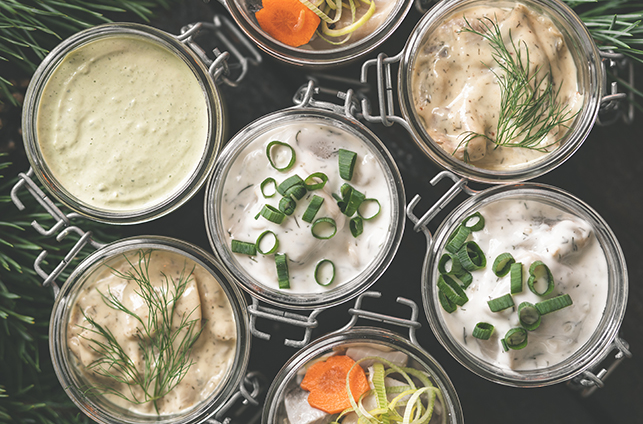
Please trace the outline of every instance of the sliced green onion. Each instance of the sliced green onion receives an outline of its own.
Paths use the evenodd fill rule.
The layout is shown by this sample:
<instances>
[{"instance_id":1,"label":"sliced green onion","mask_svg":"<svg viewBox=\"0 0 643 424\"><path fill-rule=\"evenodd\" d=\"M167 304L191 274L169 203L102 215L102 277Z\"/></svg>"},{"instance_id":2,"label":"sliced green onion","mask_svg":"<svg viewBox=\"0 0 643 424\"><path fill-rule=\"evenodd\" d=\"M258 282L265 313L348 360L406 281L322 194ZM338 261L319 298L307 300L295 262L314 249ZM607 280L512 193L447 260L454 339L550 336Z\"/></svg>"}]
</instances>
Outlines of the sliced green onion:
<instances>
[{"instance_id":1,"label":"sliced green onion","mask_svg":"<svg viewBox=\"0 0 643 424\"><path fill-rule=\"evenodd\" d=\"M447 298L445 294L442 290L438 290L438 299L441 305L446 312L450 313L454 312L457 308L457 305Z\"/></svg>"},{"instance_id":2,"label":"sliced green onion","mask_svg":"<svg viewBox=\"0 0 643 424\"><path fill-rule=\"evenodd\" d=\"M478 322L474 328L472 333L473 337L483 340L488 340L493 333L495 328L492 324L484 322Z\"/></svg>"},{"instance_id":3,"label":"sliced green onion","mask_svg":"<svg viewBox=\"0 0 643 424\"><path fill-rule=\"evenodd\" d=\"M340 211L349 217L353 216L361 204L365 199L365 195L352 187L348 184L343 184L341 188L342 202L338 202L338 206L340 207Z\"/></svg>"},{"instance_id":4,"label":"sliced green onion","mask_svg":"<svg viewBox=\"0 0 643 424\"><path fill-rule=\"evenodd\" d=\"M476 242L472 241L464 243L464 244L457 253L457 256L462 266L468 271L472 271L486 267L486 258L483 252Z\"/></svg>"},{"instance_id":5,"label":"sliced green onion","mask_svg":"<svg viewBox=\"0 0 643 424\"><path fill-rule=\"evenodd\" d=\"M573 303L571 298L568 294L564 294L559 296L542 301L535 304L535 306L540 314L543 315L562 309L569 306Z\"/></svg>"},{"instance_id":6,"label":"sliced green onion","mask_svg":"<svg viewBox=\"0 0 643 424\"><path fill-rule=\"evenodd\" d=\"M483 229L485 225L485 221L484 217L479 213L481 212L477 212L467 217L462 221L462 225L468 228L472 232L479 231Z\"/></svg>"},{"instance_id":7,"label":"sliced green onion","mask_svg":"<svg viewBox=\"0 0 643 424\"><path fill-rule=\"evenodd\" d=\"M260 187L262 194L265 198L269 198L274 196L276 194L277 190L277 184L274 178L268 177L261 183ZM271 193L273 194L267 194L265 190L265 187L269 184L273 184L273 188L274 192Z\"/></svg>"},{"instance_id":8,"label":"sliced green onion","mask_svg":"<svg viewBox=\"0 0 643 424\"><path fill-rule=\"evenodd\" d=\"M468 286L472 283L473 279L473 277L471 273L463 269L461 272L455 275L460 281L462 283L461 286L464 289L468 288Z\"/></svg>"},{"instance_id":9,"label":"sliced green onion","mask_svg":"<svg viewBox=\"0 0 643 424\"><path fill-rule=\"evenodd\" d=\"M305 188L309 191L320 189L324 187L328 180L328 178L326 174L320 172L316 172L308 176L304 181ZM321 182L316 182L318 180Z\"/></svg>"},{"instance_id":10,"label":"sliced green onion","mask_svg":"<svg viewBox=\"0 0 643 424\"><path fill-rule=\"evenodd\" d=\"M511 294L515 294L523 292L523 272L522 263L512 263L510 267L510 282L511 288L510 290Z\"/></svg>"},{"instance_id":11,"label":"sliced green onion","mask_svg":"<svg viewBox=\"0 0 643 424\"><path fill-rule=\"evenodd\" d=\"M296 160L296 154L294 149L288 144L283 142L277 141L271 141L268 145L266 149L266 154L268 158L270 165L274 168L279 171L283 171L287 170L292 167ZM290 160L286 166L282 167L278 167L273 160L271 151L274 146L281 146L286 147L290 150L291 156Z\"/></svg>"},{"instance_id":12,"label":"sliced green onion","mask_svg":"<svg viewBox=\"0 0 643 424\"><path fill-rule=\"evenodd\" d=\"M339 149L339 173L341 178L345 180L350 181L352 178L357 157L357 153L347 150L343 149Z\"/></svg>"},{"instance_id":13,"label":"sliced green onion","mask_svg":"<svg viewBox=\"0 0 643 424\"><path fill-rule=\"evenodd\" d=\"M363 219L360 217L353 217L349 222L349 226L351 233L353 237L357 237L363 233Z\"/></svg>"},{"instance_id":14,"label":"sliced green onion","mask_svg":"<svg viewBox=\"0 0 643 424\"><path fill-rule=\"evenodd\" d=\"M304 180L296 174L286 179L280 184L277 187L277 192L283 196L286 196L288 191L292 188L299 185L305 188L304 184Z\"/></svg>"},{"instance_id":15,"label":"sliced green onion","mask_svg":"<svg viewBox=\"0 0 643 424\"><path fill-rule=\"evenodd\" d=\"M516 327L509 330L506 334L504 340L507 347L514 350L518 350L522 349L527 346L528 340L528 334L526 329L520 327Z\"/></svg>"},{"instance_id":16,"label":"sliced green onion","mask_svg":"<svg viewBox=\"0 0 643 424\"><path fill-rule=\"evenodd\" d=\"M318 239L323 239L323 240L332 238L337 232L337 227L335 222L332 218L326 217L315 220L311 227L311 231L313 236ZM329 224L332 228L332 234L324 236L316 232L316 228L320 225L324 224Z\"/></svg>"},{"instance_id":17,"label":"sliced green onion","mask_svg":"<svg viewBox=\"0 0 643 424\"><path fill-rule=\"evenodd\" d=\"M503 351L506 352L510 349L509 348L504 338L500 340L502 347L503 347Z\"/></svg>"},{"instance_id":18,"label":"sliced green onion","mask_svg":"<svg viewBox=\"0 0 643 424\"><path fill-rule=\"evenodd\" d=\"M324 202L324 198L316 195L314 195L310 202L307 208L302 217L305 222L311 223Z\"/></svg>"},{"instance_id":19,"label":"sliced green onion","mask_svg":"<svg viewBox=\"0 0 643 424\"><path fill-rule=\"evenodd\" d=\"M527 284L530 290L535 294L541 296L545 296L549 294L553 291L554 287L554 278L552 274L547 265L540 261L536 261L531 264L529 271L530 275ZM535 286L539 282L541 282L543 278L546 278L547 287L540 293Z\"/></svg>"},{"instance_id":20,"label":"sliced green onion","mask_svg":"<svg viewBox=\"0 0 643 424\"><path fill-rule=\"evenodd\" d=\"M368 198L363 200L357 209L357 213L362 219L366 220L370 220L378 216L381 210L381 206L380 202L376 199L372 198ZM363 206L371 204L376 202L377 206L377 211L373 213L369 216L365 216L361 211Z\"/></svg>"},{"instance_id":21,"label":"sliced green onion","mask_svg":"<svg viewBox=\"0 0 643 424\"><path fill-rule=\"evenodd\" d=\"M279 246L279 241L276 234L270 230L266 230L258 237L255 243L256 249L258 252L264 255L268 255L272 254L276 252ZM263 251L260 246L263 239L267 234L271 234L274 238L274 243L272 247L266 251Z\"/></svg>"},{"instance_id":22,"label":"sliced green onion","mask_svg":"<svg viewBox=\"0 0 643 424\"><path fill-rule=\"evenodd\" d=\"M494 299L492 299L487 302L489 307L492 312L498 312L514 306L514 301L510 294L506 294Z\"/></svg>"},{"instance_id":23,"label":"sliced green onion","mask_svg":"<svg viewBox=\"0 0 643 424\"><path fill-rule=\"evenodd\" d=\"M252 243L236 240L232 239L231 242L231 248L232 252L237 253L253 256L257 255L256 254L256 249L254 244Z\"/></svg>"},{"instance_id":24,"label":"sliced green onion","mask_svg":"<svg viewBox=\"0 0 643 424\"><path fill-rule=\"evenodd\" d=\"M296 185L288 189L285 193L285 197L289 197L293 199L294 200L300 200L306 195L307 191L304 185Z\"/></svg>"},{"instance_id":25,"label":"sliced green onion","mask_svg":"<svg viewBox=\"0 0 643 424\"><path fill-rule=\"evenodd\" d=\"M279 210L283 213L288 216L292 215L292 213L294 213L296 206L296 202L290 197L284 197L280 200L279 205Z\"/></svg>"},{"instance_id":26,"label":"sliced green onion","mask_svg":"<svg viewBox=\"0 0 643 424\"><path fill-rule=\"evenodd\" d=\"M520 324L528 331L532 331L538 328L541 323L541 314L535 305L528 302L522 302L518 307L518 315Z\"/></svg>"},{"instance_id":27,"label":"sliced green onion","mask_svg":"<svg viewBox=\"0 0 643 424\"><path fill-rule=\"evenodd\" d=\"M275 261L276 265L279 288L282 289L286 289L290 288L289 277L289 273L287 261L287 254L275 254Z\"/></svg>"},{"instance_id":28,"label":"sliced green onion","mask_svg":"<svg viewBox=\"0 0 643 424\"><path fill-rule=\"evenodd\" d=\"M463 289L459 286L455 280L445 273L439 276L437 283L438 289L442 291L447 298L452 302L459 306L463 306L468 300L467 296Z\"/></svg>"},{"instance_id":29,"label":"sliced green onion","mask_svg":"<svg viewBox=\"0 0 643 424\"><path fill-rule=\"evenodd\" d=\"M466 241L471 232L470 229L463 225L459 225L450 236L445 247L446 250L452 253L457 253Z\"/></svg>"},{"instance_id":30,"label":"sliced green onion","mask_svg":"<svg viewBox=\"0 0 643 424\"><path fill-rule=\"evenodd\" d=\"M506 252L501 254L495 259L493 264L492 269L495 275L499 277L503 277L509 273L511 265L516 262L511 254Z\"/></svg>"},{"instance_id":31,"label":"sliced green onion","mask_svg":"<svg viewBox=\"0 0 643 424\"><path fill-rule=\"evenodd\" d=\"M260 210L260 215L268 220L277 224L281 224L285 218L285 214L277 209L270 205L264 205L261 211Z\"/></svg>"},{"instance_id":32,"label":"sliced green onion","mask_svg":"<svg viewBox=\"0 0 643 424\"><path fill-rule=\"evenodd\" d=\"M438 263L438 272L442 274L453 274L457 275L457 274L462 272L466 272L462 267L456 255L451 253L444 253L441 257ZM451 266L449 270L445 268L450 261Z\"/></svg>"},{"instance_id":33,"label":"sliced green onion","mask_svg":"<svg viewBox=\"0 0 643 424\"><path fill-rule=\"evenodd\" d=\"M323 259L317 263L316 268L315 266L314 276L316 283L322 286L326 286L331 285L335 277L335 266L333 262L327 259ZM329 277L326 283L321 283L318 275L320 271L320 267L322 267L326 264L330 264L332 268L332 273L330 277L330 279Z\"/></svg>"}]
</instances>

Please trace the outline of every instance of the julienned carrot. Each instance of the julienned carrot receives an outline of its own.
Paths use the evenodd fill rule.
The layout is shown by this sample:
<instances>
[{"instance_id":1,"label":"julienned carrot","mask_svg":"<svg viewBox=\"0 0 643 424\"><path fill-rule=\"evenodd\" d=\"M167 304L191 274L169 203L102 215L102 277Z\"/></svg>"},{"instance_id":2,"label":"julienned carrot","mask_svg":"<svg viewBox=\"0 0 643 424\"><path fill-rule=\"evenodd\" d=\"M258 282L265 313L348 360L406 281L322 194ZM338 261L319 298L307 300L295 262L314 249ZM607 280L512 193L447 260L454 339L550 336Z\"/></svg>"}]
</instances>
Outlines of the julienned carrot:
<instances>
[{"instance_id":1,"label":"julienned carrot","mask_svg":"<svg viewBox=\"0 0 643 424\"><path fill-rule=\"evenodd\" d=\"M343 355L335 355L322 362L318 362L309 367L301 384L302 389L309 391L308 401L311 406L331 414L338 413L352 406L347 393L346 378L350 370L349 382L351 393L356 402L363 393L370 389L364 370L358 365L354 367L355 362L350 357Z\"/></svg>"},{"instance_id":2,"label":"julienned carrot","mask_svg":"<svg viewBox=\"0 0 643 424\"><path fill-rule=\"evenodd\" d=\"M276 39L290 46L297 47L308 43L314 34L320 23L320 18L312 11L298 0L263 0L261 9L254 14L261 28L270 35Z\"/></svg>"}]
</instances>

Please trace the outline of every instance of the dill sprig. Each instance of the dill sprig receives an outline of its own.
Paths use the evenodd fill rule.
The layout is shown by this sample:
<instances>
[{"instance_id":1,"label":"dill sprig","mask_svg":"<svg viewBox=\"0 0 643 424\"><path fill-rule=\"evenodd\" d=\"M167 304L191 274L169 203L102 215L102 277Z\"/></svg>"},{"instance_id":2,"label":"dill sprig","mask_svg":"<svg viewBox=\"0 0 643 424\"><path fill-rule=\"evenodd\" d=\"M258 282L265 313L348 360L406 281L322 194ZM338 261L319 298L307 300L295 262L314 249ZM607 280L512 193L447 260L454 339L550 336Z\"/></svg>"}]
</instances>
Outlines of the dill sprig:
<instances>
[{"instance_id":1,"label":"dill sprig","mask_svg":"<svg viewBox=\"0 0 643 424\"><path fill-rule=\"evenodd\" d=\"M190 319L195 310L179 315L176 311L178 301L183 295L192 276L194 268L187 274L185 266L176 280L162 273L163 281L159 287L153 286L149 275L149 268L152 251L138 251L138 262L134 264L126 257L130 268L126 273L111 268L114 275L126 281L133 281L137 286L135 292L142 300L149 311L144 318L127 308L110 289L107 294L100 292L103 302L112 309L127 314L137 322L136 335L142 360L140 366L128 355L110 329L103 326L90 316L83 314L90 326L82 328L99 337L84 337L99 357L89 365L88 369L99 375L113 380L127 386L127 391L106 384L88 389L86 393L95 394L111 394L134 404L153 403L156 412L159 413L158 401L180 383L193 364L190 353L202 330L200 319Z\"/></svg>"},{"instance_id":2,"label":"dill sprig","mask_svg":"<svg viewBox=\"0 0 643 424\"><path fill-rule=\"evenodd\" d=\"M493 143L498 147L519 147L544 152L550 147L558 143L559 138L545 145L541 143L549 133L560 127L567 128L566 124L576 116L563 104L559 103L558 98L561 84L557 90L550 71L539 77L540 65L532 72L529 65L529 49L523 40L524 49L515 43L509 29L509 47L505 43L498 23L487 17L478 20L484 28L483 32L476 30L465 17L466 27L461 31L476 34L489 41L493 51L492 56L496 64L504 72L497 72L487 65L497 78L501 94L501 101L495 138L471 131L463 133L464 138L457 147L464 146L464 161L469 161L468 146L471 141L480 137Z\"/></svg>"}]
</instances>

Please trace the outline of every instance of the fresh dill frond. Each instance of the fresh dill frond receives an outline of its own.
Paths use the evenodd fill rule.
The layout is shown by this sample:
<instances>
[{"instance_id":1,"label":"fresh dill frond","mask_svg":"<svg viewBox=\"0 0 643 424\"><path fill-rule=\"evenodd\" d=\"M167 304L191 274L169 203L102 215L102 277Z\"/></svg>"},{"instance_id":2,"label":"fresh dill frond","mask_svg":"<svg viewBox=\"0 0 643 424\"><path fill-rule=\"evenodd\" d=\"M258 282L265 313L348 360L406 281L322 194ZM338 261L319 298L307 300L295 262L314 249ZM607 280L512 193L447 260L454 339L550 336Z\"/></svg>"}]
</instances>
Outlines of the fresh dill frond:
<instances>
[{"instance_id":1,"label":"fresh dill frond","mask_svg":"<svg viewBox=\"0 0 643 424\"><path fill-rule=\"evenodd\" d=\"M127 314L138 323L136 330L136 337L142 361L139 365L128 355L110 329L103 326L93 318L82 312L89 325L82 328L93 335L82 337L89 341L91 349L98 354L98 359L94 360L87 368L100 376L108 378L128 387L125 392L118 386L103 385L87 389L86 394L111 394L134 404L153 403L156 412L159 413L158 401L180 383L193 364L190 353L202 330L200 319L190 319L196 309L179 315L176 310L178 302L185 292L193 274L194 268L187 274L185 266L176 280L162 273L163 281L157 288L152 284L149 273L152 250L141 251L135 264L126 255L125 257L130 269L125 273L112 268L112 274L126 281L134 282L137 287L134 292L140 297L148 311L145 318L127 308L111 290L106 293L99 292L104 303L113 310Z\"/></svg>"},{"instance_id":2,"label":"fresh dill frond","mask_svg":"<svg viewBox=\"0 0 643 424\"><path fill-rule=\"evenodd\" d=\"M477 138L483 138L493 143L498 147L519 147L543 152L560 141L559 137L546 145L540 143L553 131L559 128L568 128L567 123L575 118L576 114L572 114L566 105L560 103L558 97L562 83L557 90L550 71L542 74L542 67L538 67L532 72L529 65L529 49L525 42L516 44L509 29L509 47L505 43L498 23L488 17L477 19L483 28L480 32L474 28L465 17L466 26L461 31L475 34L490 42L493 60L502 72L496 72L489 64L485 64L497 78L500 90L501 98L497 129L493 137L486 134L469 131L462 133L463 138L456 149L464 145L464 161L469 162L468 147L470 142Z\"/></svg>"}]
</instances>

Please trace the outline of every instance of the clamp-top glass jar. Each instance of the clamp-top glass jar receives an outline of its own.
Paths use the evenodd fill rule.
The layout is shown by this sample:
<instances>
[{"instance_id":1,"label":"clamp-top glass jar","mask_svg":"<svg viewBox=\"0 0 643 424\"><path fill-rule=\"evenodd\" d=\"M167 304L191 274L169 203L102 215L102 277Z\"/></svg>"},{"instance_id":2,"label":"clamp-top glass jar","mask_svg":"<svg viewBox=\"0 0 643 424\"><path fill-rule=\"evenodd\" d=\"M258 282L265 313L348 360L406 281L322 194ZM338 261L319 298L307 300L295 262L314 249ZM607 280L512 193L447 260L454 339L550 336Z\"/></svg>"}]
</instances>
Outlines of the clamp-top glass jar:
<instances>
[{"instance_id":1,"label":"clamp-top glass jar","mask_svg":"<svg viewBox=\"0 0 643 424\"><path fill-rule=\"evenodd\" d=\"M168 213L187 201L202 186L214 165L225 131L223 103L210 71L189 44L196 27L177 37L148 26L126 23L100 25L80 32L65 40L46 57L36 71L27 91L23 113L23 137L29 160L39 180L56 198L75 211L97 221L124 224L143 222Z\"/></svg>"}]
</instances>

